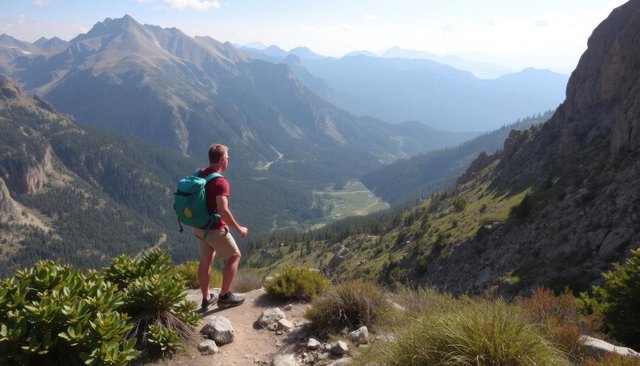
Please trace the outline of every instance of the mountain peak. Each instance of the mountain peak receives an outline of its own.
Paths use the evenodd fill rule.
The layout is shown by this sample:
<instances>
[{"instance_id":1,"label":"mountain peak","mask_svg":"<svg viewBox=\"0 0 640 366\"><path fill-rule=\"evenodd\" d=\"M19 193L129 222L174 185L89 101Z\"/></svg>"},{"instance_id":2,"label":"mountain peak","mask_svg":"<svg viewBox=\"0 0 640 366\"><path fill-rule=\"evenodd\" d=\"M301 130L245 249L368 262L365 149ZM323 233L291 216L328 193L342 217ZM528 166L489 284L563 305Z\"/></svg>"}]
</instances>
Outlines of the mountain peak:
<instances>
[{"instance_id":1,"label":"mountain peak","mask_svg":"<svg viewBox=\"0 0 640 366\"><path fill-rule=\"evenodd\" d=\"M106 34L120 33L120 32L134 28L142 29L142 26L135 19L128 15L125 15L121 18L107 18L103 21L95 24L90 31L75 38L75 40L83 40L89 38L102 36Z\"/></svg>"},{"instance_id":2,"label":"mountain peak","mask_svg":"<svg viewBox=\"0 0 640 366\"><path fill-rule=\"evenodd\" d=\"M324 56L316 54L310 49L306 47L296 47L298 48L291 49L288 54L292 54L298 56L303 59L319 59L324 58Z\"/></svg>"}]
</instances>

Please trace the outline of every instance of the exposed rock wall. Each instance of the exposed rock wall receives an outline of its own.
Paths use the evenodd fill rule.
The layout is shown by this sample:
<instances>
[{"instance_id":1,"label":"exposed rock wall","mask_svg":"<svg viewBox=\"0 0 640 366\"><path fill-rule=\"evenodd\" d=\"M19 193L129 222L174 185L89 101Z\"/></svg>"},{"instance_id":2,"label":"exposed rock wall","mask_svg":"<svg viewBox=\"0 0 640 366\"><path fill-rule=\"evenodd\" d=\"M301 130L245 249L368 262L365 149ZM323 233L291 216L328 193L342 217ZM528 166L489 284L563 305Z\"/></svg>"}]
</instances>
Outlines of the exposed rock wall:
<instances>
[{"instance_id":1,"label":"exposed rock wall","mask_svg":"<svg viewBox=\"0 0 640 366\"><path fill-rule=\"evenodd\" d=\"M14 219L18 217L20 213L17 206L11 197L8 189L3 179L0 177L0 222L6 222L10 220Z\"/></svg>"}]
</instances>

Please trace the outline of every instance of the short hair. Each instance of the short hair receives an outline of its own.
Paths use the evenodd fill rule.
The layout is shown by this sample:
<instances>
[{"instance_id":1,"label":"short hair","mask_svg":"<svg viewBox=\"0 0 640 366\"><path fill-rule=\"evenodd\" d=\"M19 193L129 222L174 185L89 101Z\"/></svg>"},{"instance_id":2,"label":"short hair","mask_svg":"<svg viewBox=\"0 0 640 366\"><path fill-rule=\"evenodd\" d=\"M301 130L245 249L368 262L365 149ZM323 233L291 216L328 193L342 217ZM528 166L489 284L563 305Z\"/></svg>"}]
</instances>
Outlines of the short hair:
<instances>
[{"instance_id":1,"label":"short hair","mask_svg":"<svg viewBox=\"0 0 640 366\"><path fill-rule=\"evenodd\" d=\"M210 163L215 164L219 162L222 158L228 151L228 147L224 145L220 144L214 144L212 145L211 145L208 151L208 155L209 161Z\"/></svg>"}]
</instances>

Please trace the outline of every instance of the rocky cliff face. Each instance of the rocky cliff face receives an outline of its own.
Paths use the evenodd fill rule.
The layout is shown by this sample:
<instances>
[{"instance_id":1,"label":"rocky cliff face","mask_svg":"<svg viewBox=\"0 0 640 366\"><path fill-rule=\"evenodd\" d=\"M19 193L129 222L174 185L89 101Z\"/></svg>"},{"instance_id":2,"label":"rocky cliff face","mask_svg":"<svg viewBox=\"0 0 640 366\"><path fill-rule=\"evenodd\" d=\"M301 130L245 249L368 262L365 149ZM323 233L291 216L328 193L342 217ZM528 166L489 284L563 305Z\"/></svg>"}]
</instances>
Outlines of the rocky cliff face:
<instances>
[{"instance_id":1,"label":"rocky cliff face","mask_svg":"<svg viewBox=\"0 0 640 366\"><path fill-rule=\"evenodd\" d=\"M454 290L476 292L493 287L507 293L518 293L542 285L562 289L566 284L576 290L583 290L599 278L601 273L626 256L630 249L640 247L640 121L640 0L633 0L616 9L595 29L588 43L588 49L583 55L568 84L566 101L542 128L509 136L502 152L497 157L501 160L492 177L494 187L514 190L532 188L534 208L530 216L523 220L493 227L481 235L457 244L447 257L434 256L423 278L424 282Z\"/></svg>"},{"instance_id":2,"label":"rocky cliff face","mask_svg":"<svg viewBox=\"0 0 640 366\"><path fill-rule=\"evenodd\" d=\"M2 127L7 135L6 139L12 141L11 145L5 141L3 155L0 159L0 178L14 192L32 195L38 193L43 187L47 179L47 175L53 171L52 162L52 149L49 143L40 137L40 134L25 125L17 129L15 125L6 124ZM39 106L46 103L39 98L31 99L24 92L13 80L0 74L0 110L18 105Z\"/></svg>"},{"instance_id":3,"label":"rocky cliff face","mask_svg":"<svg viewBox=\"0 0 640 366\"><path fill-rule=\"evenodd\" d=\"M14 219L18 217L19 211L17 206L11 197L8 189L3 179L0 178L0 222L6 222Z\"/></svg>"}]
</instances>

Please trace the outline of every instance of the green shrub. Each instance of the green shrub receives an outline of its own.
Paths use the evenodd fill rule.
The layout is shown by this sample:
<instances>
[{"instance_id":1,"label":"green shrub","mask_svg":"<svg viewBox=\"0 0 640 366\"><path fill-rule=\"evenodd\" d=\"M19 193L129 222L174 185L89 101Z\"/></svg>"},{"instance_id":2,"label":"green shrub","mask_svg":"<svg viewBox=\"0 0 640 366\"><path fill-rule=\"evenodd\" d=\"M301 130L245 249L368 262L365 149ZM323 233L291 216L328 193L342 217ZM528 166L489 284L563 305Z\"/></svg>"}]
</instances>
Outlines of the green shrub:
<instances>
[{"instance_id":1,"label":"green shrub","mask_svg":"<svg viewBox=\"0 0 640 366\"><path fill-rule=\"evenodd\" d=\"M184 282L186 287L192 289L199 289L199 285L198 281L197 274L199 263L198 261L188 261L175 266L175 270L177 274ZM214 269L210 269L209 274L209 286L213 288L216 287L220 287L222 283L222 273Z\"/></svg>"},{"instance_id":2,"label":"green shrub","mask_svg":"<svg viewBox=\"0 0 640 366\"><path fill-rule=\"evenodd\" d=\"M0 364L51 365L75 365L84 363L90 365L125 365L139 354L134 348L135 341L125 341L125 333L131 329L131 325L127 324L127 315L116 310L123 302L123 295L117 291L117 286L105 280L97 272L91 271L85 274L66 265L65 266L49 261L43 261L35 264L34 268L16 272L13 278L0 282Z\"/></svg>"},{"instance_id":3,"label":"green shrub","mask_svg":"<svg viewBox=\"0 0 640 366\"><path fill-rule=\"evenodd\" d=\"M158 341L163 340L165 335L170 338L170 332L175 332L181 340L187 342L193 340L197 335L193 328L199 322L199 316L195 314L196 304L186 299L186 290L183 280L177 273L175 268L171 263L170 257L161 249L155 249L144 253L140 258L131 258L124 256L119 256L112 261L111 265L103 270L105 277L117 283L123 293L123 297L118 309L130 316L133 327L126 335L126 339L135 339L138 348L147 351L160 351L164 353L174 351L176 347L158 348ZM151 329L161 329L167 328L157 335L150 336Z\"/></svg>"},{"instance_id":4,"label":"green shrub","mask_svg":"<svg viewBox=\"0 0 640 366\"><path fill-rule=\"evenodd\" d=\"M613 270L603 274L604 282L602 286L594 286L591 290L591 295L583 292L580 297L579 305L582 312L586 314L603 314L605 325L610 335L617 340L633 348L640 348L640 302L640 249L631 250L631 255L622 265L616 264Z\"/></svg>"},{"instance_id":5,"label":"green shrub","mask_svg":"<svg viewBox=\"0 0 640 366\"><path fill-rule=\"evenodd\" d=\"M316 333L323 335L338 332L344 328L355 329L363 325L370 327L383 324L395 316L393 307L388 300L388 295L383 289L372 283L356 280L343 283L329 289L320 296L313 300L311 308L305 313L305 317L312 322L311 327Z\"/></svg>"},{"instance_id":6,"label":"green shrub","mask_svg":"<svg viewBox=\"0 0 640 366\"><path fill-rule=\"evenodd\" d=\"M301 300L308 301L328 287L328 280L320 273L304 267L296 266L287 266L282 272L265 282L264 287L268 293L282 298L294 300Z\"/></svg>"},{"instance_id":7,"label":"green shrub","mask_svg":"<svg viewBox=\"0 0 640 366\"><path fill-rule=\"evenodd\" d=\"M148 342L158 349L163 355L169 353L173 353L181 348L181 340L178 334L175 330L170 329L159 324L151 324L149 327L149 331Z\"/></svg>"},{"instance_id":8,"label":"green shrub","mask_svg":"<svg viewBox=\"0 0 640 366\"><path fill-rule=\"evenodd\" d=\"M570 364L562 352L550 345L535 326L530 323L519 307L507 304L501 300L492 301L463 299L453 303L448 307L432 313L416 320L414 324L399 334L395 342L380 342L358 361L366 364L371 361L384 365L508 365L512 366L527 365L566 365Z\"/></svg>"}]
</instances>

